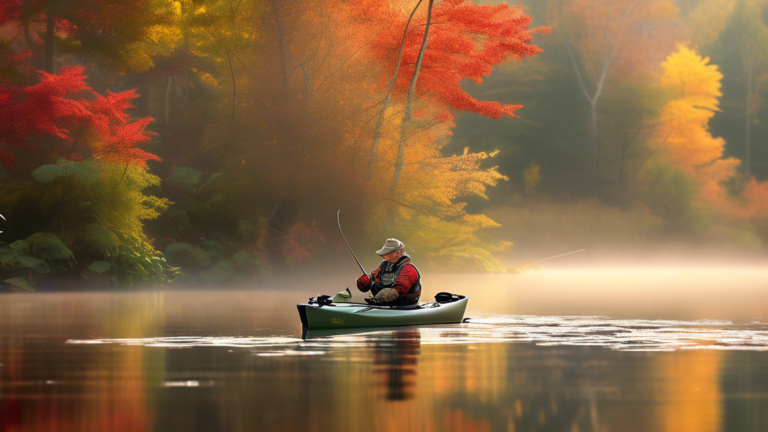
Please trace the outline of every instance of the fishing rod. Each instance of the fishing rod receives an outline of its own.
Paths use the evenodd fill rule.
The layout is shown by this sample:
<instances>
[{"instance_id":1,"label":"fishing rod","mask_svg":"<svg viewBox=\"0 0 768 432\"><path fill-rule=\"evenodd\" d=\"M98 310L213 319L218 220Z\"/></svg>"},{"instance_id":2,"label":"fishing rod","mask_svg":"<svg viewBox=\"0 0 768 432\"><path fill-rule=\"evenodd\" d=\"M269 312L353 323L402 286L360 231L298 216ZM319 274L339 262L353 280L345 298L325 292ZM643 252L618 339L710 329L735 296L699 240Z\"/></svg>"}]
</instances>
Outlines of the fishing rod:
<instances>
[{"instance_id":1,"label":"fishing rod","mask_svg":"<svg viewBox=\"0 0 768 432\"><path fill-rule=\"evenodd\" d=\"M352 250L343 233L340 223L340 208L337 213L337 221L339 229L340 232L350 252L360 268L362 270L363 274L367 274L367 273L362 266Z\"/></svg>"},{"instance_id":2,"label":"fishing rod","mask_svg":"<svg viewBox=\"0 0 768 432\"><path fill-rule=\"evenodd\" d=\"M551 259L568 255L576 253L587 250L586 249L582 249L558 255L557 255L542 259L534 261L521 265L509 268L504 271L509 272L510 272L515 269L527 266L533 264Z\"/></svg>"}]
</instances>

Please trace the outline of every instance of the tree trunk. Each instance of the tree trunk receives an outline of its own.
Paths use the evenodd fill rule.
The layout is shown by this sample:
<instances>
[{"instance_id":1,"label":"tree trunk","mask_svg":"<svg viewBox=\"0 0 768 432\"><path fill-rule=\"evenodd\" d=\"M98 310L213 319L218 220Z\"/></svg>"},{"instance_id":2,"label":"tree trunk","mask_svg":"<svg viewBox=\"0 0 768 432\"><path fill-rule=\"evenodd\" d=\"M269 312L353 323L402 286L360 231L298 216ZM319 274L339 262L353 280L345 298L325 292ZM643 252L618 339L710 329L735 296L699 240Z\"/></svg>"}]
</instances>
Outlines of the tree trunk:
<instances>
[{"instance_id":1,"label":"tree trunk","mask_svg":"<svg viewBox=\"0 0 768 432\"><path fill-rule=\"evenodd\" d=\"M169 76L165 94L165 120L166 126L168 126L170 122L170 92L172 84L173 76Z\"/></svg>"},{"instance_id":2,"label":"tree trunk","mask_svg":"<svg viewBox=\"0 0 768 432\"><path fill-rule=\"evenodd\" d=\"M745 127L746 137L746 152L745 165L747 178L749 178L751 174L750 148L751 118L751 102L752 80L752 57L751 46L747 44L746 51L747 86L746 103L746 123Z\"/></svg>"},{"instance_id":3,"label":"tree trunk","mask_svg":"<svg viewBox=\"0 0 768 432\"><path fill-rule=\"evenodd\" d=\"M149 116L150 110L151 92L152 84L152 80L149 74L145 74L140 78L139 89L139 97L136 105L138 117L144 117Z\"/></svg>"},{"instance_id":4,"label":"tree trunk","mask_svg":"<svg viewBox=\"0 0 768 432\"><path fill-rule=\"evenodd\" d=\"M626 155L628 150L635 142L642 131L644 124L644 117L641 117L639 127L632 140L629 140L628 131L625 131L623 126L622 129L622 142L620 163L619 180L619 188L622 189L624 188L625 177L625 173Z\"/></svg>"},{"instance_id":5,"label":"tree trunk","mask_svg":"<svg viewBox=\"0 0 768 432\"><path fill-rule=\"evenodd\" d=\"M47 21L46 30L45 46L46 50L45 61L45 72L49 73L53 73L54 67L53 63L54 59L54 42L55 20L56 16L49 12Z\"/></svg>"},{"instance_id":6,"label":"tree trunk","mask_svg":"<svg viewBox=\"0 0 768 432\"><path fill-rule=\"evenodd\" d=\"M597 96L595 99L591 101L591 130L592 140L593 154L594 172L597 179L600 175L600 171L601 149L600 142L597 136L597 115L596 111L597 101Z\"/></svg>"},{"instance_id":7,"label":"tree trunk","mask_svg":"<svg viewBox=\"0 0 768 432\"><path fill-rule=\"evenodd\" d=\"M275 11L277 22L281 52L284 74L285 88L287 94L289 87L289 75L288 70L287 61L283 31L280 19L280 14L278 5L276 0L272 0Z\"/></svg>"},{"instance_id":8,"label":"tree trunk","mask_svg":"<svg viewBox=\"0 0 768 432\"><path fill-rule=\"evenodd\" d=\"M412 11L406 24L400 47L395 71L387 91L384 103L384 105L381 110L374 131L374 138L371 153L369 159L369 180L372 178L373 162L374 164L376 152L380 139L380 131L383 124L385 115L391 100L391 94L399 72L405 40L408 32L409 26L413 16L423 0L419 0L418 2Z\"/></svg>"},{"instance_id":9,"label":"tree trunk","mask_svg":"<svg viewBox=\"0 0 768 432\"><path fill-rule=\"evenodd\" d=\"M24 0L22 7L22 18L25 40L26 44L30 50L33 50L35 46L31 38L29 31L29 18L27 8L29 7L28 4L30 0Z\"/></svg>"},{"instance_id":10,"label":"tree trunk","mask_svg":"<svg viewBox=\"0 0 768 432\"><path fill-rule=\"evenodd\" d=\"M624 174L625 176L624 168L626 157L627 150L629 146L627 137L627 133L622 123L622 135L620 160L619 173L619 189L623 189L624 183Z\"/></svg>"},{"instance_id":11,"label":"tree trunk","mask_svg":"<svg viewBox=\"0 0 768 432\"><path fill-rule=\"evenodd\" d=\"M231 57L229 50L226 52L231 76L233 97L231 111L230 134L230 141L231 143L234 132L235 117L236 105L236 93L237 95L236 87L236 83L235 76L232 64Z\"/></svg>"},{"instance_id":12,"label":"tree trunk","mask_svg":"<svg viewBox=\"0 0 768 432\"><path fill-rule=\"evenodd\" d=\"M621 41L626 21L631 13L634 5L630 4L622 19L618 34L609 55L607 45L606 44L605 56L605 61L599 79L594 77L596 87L593 95L588 91L585 82L575 58L571 50L570 44L563 32L563 39L573 66L579 80L579 83L584 94L591 106L591 122L594 170L596 178L600 176L601 144L597 136L598 125L597 121L596 108L606 81L607 74L616 56L617 51ZM606 15L606 33L607 31L610 15ZM606 34L606 42L607 44L607 32Z\"/></svg>"},{"instance_id":13,"label":"tree trunk","mask_svg":"<svg viewBox=\"0 0 768 432\"><path fill-rule=\"evenodd\" d=\"M411 81L404 114L401 126L400 140L399 145L393 180L392 191L397 188L402 172L404 164L404 152L406 141L406 131L412 115L411 110L417 82L428 40L431 21L431 16L434 0L429 0L427 17L424 36L416 64L414 74Z\"/></svg>"}]
</instances>

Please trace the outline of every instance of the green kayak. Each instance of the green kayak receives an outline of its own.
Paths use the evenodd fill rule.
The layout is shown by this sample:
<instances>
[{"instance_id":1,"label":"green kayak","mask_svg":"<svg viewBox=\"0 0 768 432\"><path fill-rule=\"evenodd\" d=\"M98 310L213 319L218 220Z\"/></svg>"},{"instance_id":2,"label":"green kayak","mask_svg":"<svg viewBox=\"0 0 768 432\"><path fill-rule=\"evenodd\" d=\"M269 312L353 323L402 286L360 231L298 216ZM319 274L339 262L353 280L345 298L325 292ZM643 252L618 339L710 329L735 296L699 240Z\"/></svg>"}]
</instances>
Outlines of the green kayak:
<instances>
[{"instance_id":1,"label":"green kayak","mask_svg":"<svg viewBox=\"0 0 768 432\"><path fill-rule=\"evenodd\" d=\"M460 295L450 295L450 298L442 297L437 301L408 306L385 306L356 303L343 303L319 304L311 300L307 303L297 305L302 324L305 329L333 329L375 327L386 327L415 325L452 324L461 322L468 302L468 297Z\"/></svg>"}]
</instances>

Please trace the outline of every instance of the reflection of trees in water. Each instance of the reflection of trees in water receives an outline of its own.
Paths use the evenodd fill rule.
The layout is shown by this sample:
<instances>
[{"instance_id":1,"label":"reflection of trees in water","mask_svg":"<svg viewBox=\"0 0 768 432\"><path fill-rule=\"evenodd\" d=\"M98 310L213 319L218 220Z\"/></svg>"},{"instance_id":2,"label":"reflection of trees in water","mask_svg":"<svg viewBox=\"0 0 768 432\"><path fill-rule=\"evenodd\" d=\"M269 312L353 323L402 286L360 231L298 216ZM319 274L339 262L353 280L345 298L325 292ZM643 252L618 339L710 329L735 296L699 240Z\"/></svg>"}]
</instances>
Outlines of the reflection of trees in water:
<instances>
[{"instance_id":1,"label":"reflection of trees in water","mask_svg":"<svg viewBox=\"0 0 768 432\"><path fill-rule=\"evenodd\" d=\"M722 373L720 377L723 399L724 418L723 423L723 431L762 432L768 430L768 402L766 398L766 389L768 389L768 378L765 352L730 352L724 354L723 363L728 365L725 369L726 373Z\"/></svg>"},{"instance_id":2,"label":"reflection of trees in water","mask_svg":"<svg viewBox=\"0 0 768 432\"><path fill-rule=\"evenodd\" d=\"M421 336L419 330L399 330L389 334L377 335L374 344L374 372L384 376L384 385L386 389L386 400L404 400L412 398L415 393L415 383L417 372L418 357L421 345Z\"/></svg>"},{"instance_id":3,"label":"reflection of trees in water","mask_svg":"<svg viewBox=\"0 0 768 432\"><path fill-rule=\"evenodd\" d=\"M697 432L743 430L752 431L764 430L766 415L758 413L757 405L765 401L753 396L766 386L767 378L753 386L748 377L756 378L756 366L766 363L752 356L754 370L750 371L744 359L737 367L724 368L730 372L725 376L736 393L733 401L723 394L723 370L722 353L717 351L684 351L672 353L632 353L608 351L601 348L566 348L536 347L521 345L477 346L472 355L459 360L456 364L466 375L462 387L439 408L444 424L442 431L509 430L516 431L643 432L652 431ZM723 402L732 412L742 412L746 417L735 418L723 429ZM491 376L479 384L472 382L471 375ZM753 397L742 397L747 392Z\"/></svg>"},{"instance_id":4,"label":"reflection of trees in water","mask_svg":"<svg viewBox=\"0 0 768 432\"><path fill-rule=\"evenodd\" d=\"M99 332L115 337L135 337L156 331L161 316L156 295L139 297L132 301L113 297L93 301L85 294L47 295L36 298L35 308L17 306L23 302L11 296L0 302L0 418L0 431L122 431L139 432L152 430L153 412L148 402L163 380L164 352L140 347L115 347L108 345L70 345L61 343L70 335L76 337L92 333L95 322L100 326Z\"/></svg>"},{"instance_id":5,"label":"reflection of trees in water","mask_svg":"<svg viewBox=\"0 0 768 432\"><path fill-rule=\"evenodd\" d=\"M596 432L619 430L623 432L648 432L653 424L648 422L654 403L649 394L650 387L642 388L651 381L635 380L636 373L648 368L648 361L634 356L635 361L626 361L626 354L597 349L537 347L526 344L478 345L456 364L458 372L465 375L463 387L442 409L443 432L485 430L559 432L563 431ZM637 395L645 395L648 405L638 404L623 398L635 399Z\"/></svg>"}]
</instances>

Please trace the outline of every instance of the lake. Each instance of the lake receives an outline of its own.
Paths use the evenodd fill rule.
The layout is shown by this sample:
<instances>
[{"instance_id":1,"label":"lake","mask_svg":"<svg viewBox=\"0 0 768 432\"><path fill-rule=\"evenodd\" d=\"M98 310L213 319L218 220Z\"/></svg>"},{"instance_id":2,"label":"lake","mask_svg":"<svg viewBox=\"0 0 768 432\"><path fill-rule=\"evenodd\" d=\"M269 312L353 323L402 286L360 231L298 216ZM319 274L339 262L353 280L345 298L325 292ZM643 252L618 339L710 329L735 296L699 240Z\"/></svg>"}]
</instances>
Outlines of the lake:
<instances>
[{"instance_id":1,"label":"lake","mask_svg":"<svg viewBox=\"0 0 768 432\"><path fill-rule=\"evenodd\" d=\"M334 294L355 276L330 276L320 285L298 277L261 284L255 289L53 293L17 293L0 295L0 428L4 431L259 431L378 431L401 430L436 431L768 431L768 304L765 267L681 267L574 269L545 270L517 275L438 275L425 272L424 301L443 290L470 295L467 324L401 328L342 334L303 334L295 304L321 292Z\"/></svg>"}]
</instances>

